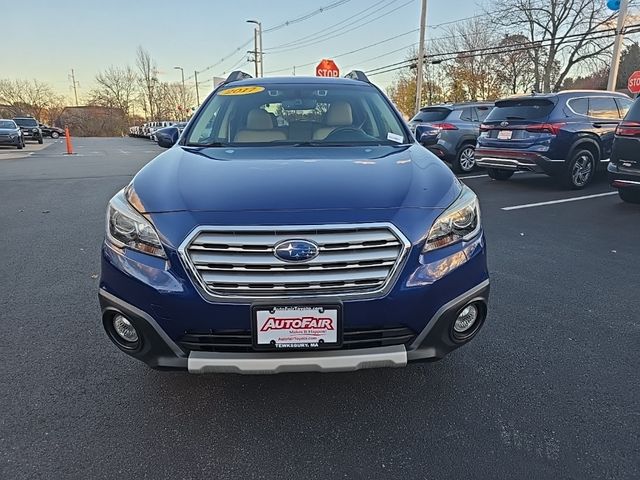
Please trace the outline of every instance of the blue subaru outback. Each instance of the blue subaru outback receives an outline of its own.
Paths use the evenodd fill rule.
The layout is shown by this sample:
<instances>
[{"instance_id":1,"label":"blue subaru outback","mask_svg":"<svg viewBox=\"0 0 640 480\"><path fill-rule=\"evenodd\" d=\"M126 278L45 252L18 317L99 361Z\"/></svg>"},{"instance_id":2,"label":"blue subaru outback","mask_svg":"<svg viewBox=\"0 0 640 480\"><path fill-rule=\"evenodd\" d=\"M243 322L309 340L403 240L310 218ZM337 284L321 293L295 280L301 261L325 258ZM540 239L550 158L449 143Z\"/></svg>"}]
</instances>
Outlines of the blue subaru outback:
<instances>
[{"instance_id":1,"label":"blue subaru outback","mask_svg":"<svg viewBox=\"0 0 640 480\"><path fill-rule=\"evenodd\" d=\"M487 168L489 176L496 180L506 181L517 171L526 171L546 174L560 179L565 186L574 189L581 189L588 185L598 170L605 170L600 166L609 162L615 130L633 102L624 94L605 91L585 91L575 90L549 94L538 94L511 97L498 101L483 123L475 154L477 165Z\"/></svg>"},{"instance_id":2,"label":"blue subaru outback","mask_svg":"<svg viewBox=\"0 0 640 480\"><path fill-rule=\"evenodd\" d=\"M489 287L484 238L477 198L440 160L416 143L405 123L384 94L359 71L346 78L253 78L235 71L205 102L183 132L160 139L160 146L172 147L145 166L108 204L99 294L105 331L119 349L157 369L177 368L197 372L272 373L291 371L344 371L364 368L405 366L408 361L438 359L475 337L486 317Z\"/></svg>"}]
</instances>

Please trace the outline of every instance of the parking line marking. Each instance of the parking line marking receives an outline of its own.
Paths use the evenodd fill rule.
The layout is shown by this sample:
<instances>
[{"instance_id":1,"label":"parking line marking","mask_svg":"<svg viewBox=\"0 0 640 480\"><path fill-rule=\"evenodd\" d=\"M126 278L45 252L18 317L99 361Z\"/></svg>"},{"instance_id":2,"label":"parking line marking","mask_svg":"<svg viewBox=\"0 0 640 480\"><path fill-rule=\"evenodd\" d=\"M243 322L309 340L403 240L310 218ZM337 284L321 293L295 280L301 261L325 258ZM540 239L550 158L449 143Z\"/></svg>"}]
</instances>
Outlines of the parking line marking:
<instances>
[{"instance_id":1,"label":"parking line marking","mask_svg":"<svg viewBox=\"0 0 640 480\"><path fill-rule=\"evenodd\" d=\"M612 192L608 192L577 197L535 203L512 206L506 207L502 207L501 210L508 211L536 207L570 202L601 197L613 195L617 195L617 191Z\"/></svg>"}]
</instances>

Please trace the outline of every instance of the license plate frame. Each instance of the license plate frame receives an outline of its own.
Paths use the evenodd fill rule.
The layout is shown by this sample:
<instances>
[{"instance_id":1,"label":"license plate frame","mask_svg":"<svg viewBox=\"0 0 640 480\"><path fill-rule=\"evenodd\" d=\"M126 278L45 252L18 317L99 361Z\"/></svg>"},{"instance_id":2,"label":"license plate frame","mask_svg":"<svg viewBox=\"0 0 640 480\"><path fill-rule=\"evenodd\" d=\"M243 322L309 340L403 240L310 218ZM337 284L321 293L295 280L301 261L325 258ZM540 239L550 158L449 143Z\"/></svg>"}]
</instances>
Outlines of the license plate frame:
<instances>
[{"instance_id":1,"label":"license plate frame","mask_svg":"<svg viewBox=\"0 0 640 480\"><path fill-rule=\"evenodd\" d=\"M253 349L261 351L308 351L341 348L343 338L343 309L341 304L288 304L262 304L252 305L251 312L251 328ZM294 325L295 320L305 321L304 325L314 328L286 328ZM326 320L330 320L334 335L321 333L331 331L325 328L316 328L320 326L327 326ZM291 341L282 340L279 342L273 337L280 334ZM308 317L314 317L317 321L313 324L313 319L309 320ZM274 340L269 343L265 343L266 339ZM275 319L267 325L269 318Z\"/></svg>"},{"instance_id":2,"label":"license plate frame","mask_svg":"<svg viewBox=\"0 0 640 480\"><path fill-rule=\"evenodd\" d=\"M497 139L502 140L511 140L513 135L513 131L511 130L501 130L498 132Z\"/></svg>"}]
</instances>

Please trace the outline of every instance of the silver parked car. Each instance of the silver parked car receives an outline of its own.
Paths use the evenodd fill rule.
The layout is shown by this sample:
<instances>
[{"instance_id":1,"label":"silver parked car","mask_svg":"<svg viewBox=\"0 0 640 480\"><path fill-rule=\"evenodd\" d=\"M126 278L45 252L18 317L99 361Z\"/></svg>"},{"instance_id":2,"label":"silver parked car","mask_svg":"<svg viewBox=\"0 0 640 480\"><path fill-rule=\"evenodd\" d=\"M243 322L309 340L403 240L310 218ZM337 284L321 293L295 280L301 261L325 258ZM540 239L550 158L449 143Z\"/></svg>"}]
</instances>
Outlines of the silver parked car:
<instances>
[{"instance_id":1,"label":"silver parked car","mask_svg":"<svg viewBox=\"0 0 640 480\"><path fill-rule=\"evenodd\" d=\"M452 170L457 173L467 173L475 168L475 159L474 152L477 139L480 133L480 124L494 107L494 103L460 103L436 105L424 107L410 120L409 125L419 142L422 134L426 132L433 133L434 129L440 134L436 144L424 145L440 158L451 164Z\"/></svg>"}]
</instances>

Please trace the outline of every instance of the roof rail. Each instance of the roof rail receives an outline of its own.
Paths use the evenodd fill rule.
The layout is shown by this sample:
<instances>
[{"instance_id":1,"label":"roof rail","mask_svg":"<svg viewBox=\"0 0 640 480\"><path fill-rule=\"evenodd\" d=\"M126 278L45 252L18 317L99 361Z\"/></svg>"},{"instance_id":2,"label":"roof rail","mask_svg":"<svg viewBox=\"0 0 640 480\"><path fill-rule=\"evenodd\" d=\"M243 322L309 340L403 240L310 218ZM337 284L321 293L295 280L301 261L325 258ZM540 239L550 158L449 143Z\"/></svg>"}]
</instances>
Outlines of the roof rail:
<instances>
[{"instance_id":1,"label":"roof rail","mask_svg":"<svg viewBox=\"0 0 640 480\"><path fill-rule=\"evenodd\" d=\"M239 70L235 70L237 71L232 71L223 83L225 84L229 83L246 79L253 78L252 76L246 73Z\"/></svg>"},{"instance_id":2,"label":"roof rail","mask_svg":"<svg viewBox=\"0 0 640 480\"><path fill-rule=\"evenodd\" d=\"M353 70L344 76L344 78L347 78L355 80L362 81L367 83L371 83L366 75L363 71L359 70Z\"/></svg>"}]
</instances>

